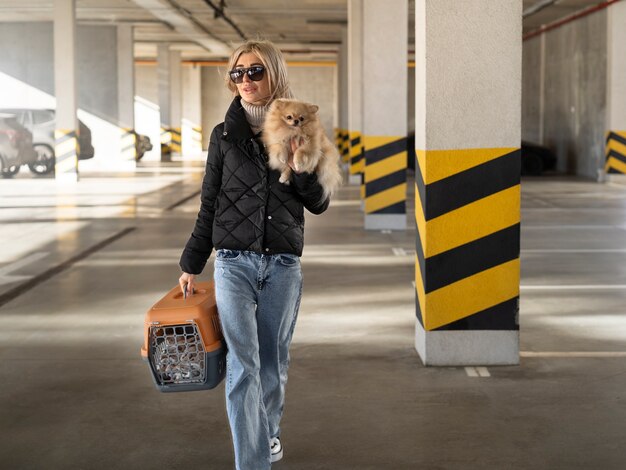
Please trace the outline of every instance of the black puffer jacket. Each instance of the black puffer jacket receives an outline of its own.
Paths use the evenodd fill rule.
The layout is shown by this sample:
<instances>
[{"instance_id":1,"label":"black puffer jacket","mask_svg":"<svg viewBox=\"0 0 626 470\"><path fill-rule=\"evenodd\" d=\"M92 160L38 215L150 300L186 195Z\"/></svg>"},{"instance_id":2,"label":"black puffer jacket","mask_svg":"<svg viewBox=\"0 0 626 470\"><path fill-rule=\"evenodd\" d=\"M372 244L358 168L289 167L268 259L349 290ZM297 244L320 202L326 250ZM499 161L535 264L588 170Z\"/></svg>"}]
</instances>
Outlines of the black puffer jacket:
<instances>
[{"instance_id":1,"label":"black puffer jacket","mask_svg":"<svg viewBox=\"0 0 626 470\"><path fill-rule=\"evenodd\" d=\"M323 213L329 205L329 200L324 198L322 189L315 174L293 174L289 185L278 183L280 173L267 167L263 143L254 136L245 116L238 96L232 103L225 117L225 122L216 126L211 135L205 174L202 185L201 206L192 235L186 245L180 260L180 266L185 273L198 274L202 271L213 249L219 248L252 251L264 254L288 253L301 256L303 247L304 219L304 208L315 214Z\"/></svg>"}]
</instances>

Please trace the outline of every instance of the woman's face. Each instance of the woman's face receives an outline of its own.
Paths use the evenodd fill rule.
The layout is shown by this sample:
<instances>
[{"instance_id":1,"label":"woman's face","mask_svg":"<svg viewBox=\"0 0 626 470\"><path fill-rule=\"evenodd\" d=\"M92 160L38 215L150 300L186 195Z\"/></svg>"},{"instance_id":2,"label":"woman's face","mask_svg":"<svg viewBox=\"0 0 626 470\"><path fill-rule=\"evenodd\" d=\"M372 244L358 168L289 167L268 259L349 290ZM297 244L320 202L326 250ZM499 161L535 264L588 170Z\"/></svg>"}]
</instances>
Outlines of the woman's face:
<instances>
[{"instance_id":1,"label":"woman's face","mask_svg":"<svg viewBox=\"0 0 626 470\"><path fill-rule=\"evenodd\" d=\"M263 78L259 81L253 81L249 78L248 74L244 74L242 83L236 85L239 93L244 100L252 104L258 105L262 105L266 104L271 94L267 70L264 71ZM253 52L248 52L240 55L236 63L235 68L248 68L254 66L263 66L261 61Z\"/></svg>"}]
</instances>

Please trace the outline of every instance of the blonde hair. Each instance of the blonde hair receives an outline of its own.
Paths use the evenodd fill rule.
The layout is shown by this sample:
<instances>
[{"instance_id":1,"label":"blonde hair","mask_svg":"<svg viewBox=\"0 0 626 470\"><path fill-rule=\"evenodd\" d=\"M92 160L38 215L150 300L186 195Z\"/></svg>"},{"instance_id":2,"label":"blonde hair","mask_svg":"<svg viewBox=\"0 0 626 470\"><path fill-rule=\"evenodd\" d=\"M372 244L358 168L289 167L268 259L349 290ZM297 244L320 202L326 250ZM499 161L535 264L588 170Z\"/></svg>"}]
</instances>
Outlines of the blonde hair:
<instances>
[{"instance_id":1,"label":"blonde hair","mask_svg":"<svg viewBox=\"0 0 626 470\"><path fill-rule=\"evenodd\" d=\"M239 95L237 87L230 79L228 72L234 69L240 56L245 53L253 53L258 57L265 68L265 72L268 78L271 94L267 103L271 103L274 99L283 98L294 98L288 80L285 60L280 50L271 42L267 40L248 40L233 51L228 63L228 68L224 77L227 87L235 97Z\"/></svg>"}]
</instances>

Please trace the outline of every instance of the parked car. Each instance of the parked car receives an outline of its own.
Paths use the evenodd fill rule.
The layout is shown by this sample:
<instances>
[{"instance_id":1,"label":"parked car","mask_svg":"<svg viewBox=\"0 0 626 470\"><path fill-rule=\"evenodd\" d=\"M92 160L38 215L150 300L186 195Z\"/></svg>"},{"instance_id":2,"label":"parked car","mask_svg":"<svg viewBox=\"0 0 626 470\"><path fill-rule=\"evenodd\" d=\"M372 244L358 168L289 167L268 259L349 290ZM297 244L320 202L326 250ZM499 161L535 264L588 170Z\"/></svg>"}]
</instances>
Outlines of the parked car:
<instances>
[{"instance_id":1,"label":"parked car","mask_svg":"<svg viewBox=\"0 0 626 470\"><path fill-rule=\"evenodd\" d=\"M21 166L25 164L33 164L36 160L37 156L33 147L33 137L31 132L19 123L13 114L0 113L0 171L3 178L11 178L19 172Z\"/></svg>"},{"instance_id":2,"label":"parked car","mask_svg":"<svg viewBox=\"0 0 626 470\"><path fill-rule=\"evenodd\" d=\"M521 148L521 175L541 175L544 171L556 169L557 158L553 151L548 148L538 144L522 141Z\"/></svg>"},{"instance_id":3,"label":"parked car","mask_svg":"<svg viewBox=\"0 0 626 470\"><path fill-rule=\"evenodd\" d=\"M55 118L55 110L49 109L39 109L14 108L10 109L0 109L0 113L12 114L16 116L17 121L30 131L33 136L33 146L37 154L37 161L29 166L30 170L34 173L39 174L45 174L53 171L54 167L55 129L56 129ZM79 127L78 138L78 142L79 150L78 159L83 160L93 158L95 151L91 141L91 131L82 121L78 120Z\"/></svg>"},{"instance_id":4,"label":"parked car","mask_svg":"<svg viewBox=\"0 0 626 470\"><path fill-rule=\"evenodd\" d=\"M136 161L139 161L143 157L145 153L152 150L153 146L149 137L145 135L139 134L135 132L135 139L136 157Z\"/></svg>"}]
</instances>

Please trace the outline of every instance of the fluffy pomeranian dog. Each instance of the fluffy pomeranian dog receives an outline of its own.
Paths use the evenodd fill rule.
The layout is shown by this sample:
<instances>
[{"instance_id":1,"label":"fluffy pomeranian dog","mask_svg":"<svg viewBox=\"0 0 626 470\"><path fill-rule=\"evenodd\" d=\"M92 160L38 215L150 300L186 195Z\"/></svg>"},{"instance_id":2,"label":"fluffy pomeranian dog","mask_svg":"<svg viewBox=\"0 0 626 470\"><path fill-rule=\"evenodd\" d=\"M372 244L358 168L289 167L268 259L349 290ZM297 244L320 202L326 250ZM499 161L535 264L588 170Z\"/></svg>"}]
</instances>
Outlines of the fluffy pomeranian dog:
<instances>
[{"instance_id":1,"label":"fluffy pomeranian dog","mask_svg":"<svg viewBox=\"0 0 626 470\"><path fill-rule=\"evenodd\" d=\"M266 115L263 132L263 139L269 158L269 167L281 172L280 183L289 184L292 170L288 164L288 157L291 150L291 138L299 139L300 144L293 156L293 163L297 172L316 173L320 184L323 188L325 197L331 196L340 185L342 180L338 151L325 134L317 113L319 109L317 105L290 99L276 99L271 105Z\"/></svg>"}]
</instances>

